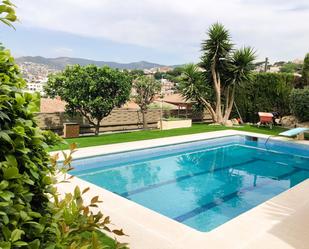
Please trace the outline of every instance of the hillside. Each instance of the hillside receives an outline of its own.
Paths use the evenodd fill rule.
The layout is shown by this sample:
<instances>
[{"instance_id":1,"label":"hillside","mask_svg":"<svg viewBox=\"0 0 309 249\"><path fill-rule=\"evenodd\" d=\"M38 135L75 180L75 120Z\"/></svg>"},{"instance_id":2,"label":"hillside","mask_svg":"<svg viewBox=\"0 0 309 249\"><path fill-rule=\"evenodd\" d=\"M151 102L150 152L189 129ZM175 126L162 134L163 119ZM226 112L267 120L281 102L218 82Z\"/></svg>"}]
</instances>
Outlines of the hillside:
<instances>
[{"instance_id":1,"label":"hillside","mask_svg":"<svg viewBox=\"0 0 309 249\"><path fill-rule=\"evenodd\" d=\"M20 57L16 59L17 63L31 62L33 63L42 64L54 69L61 70L67 65L71 65L78 64L84 66L84 65L93 64L99 66L107 65L113 68L124 69L148 69L156 67L162 67L165 65L162 65L145 61L136 62L128 63L123 63L111 62L91 60L80 58L61 57L55 58L47 58L40 56L23 56L25 57Z\"/></svg>"}]
</instances>

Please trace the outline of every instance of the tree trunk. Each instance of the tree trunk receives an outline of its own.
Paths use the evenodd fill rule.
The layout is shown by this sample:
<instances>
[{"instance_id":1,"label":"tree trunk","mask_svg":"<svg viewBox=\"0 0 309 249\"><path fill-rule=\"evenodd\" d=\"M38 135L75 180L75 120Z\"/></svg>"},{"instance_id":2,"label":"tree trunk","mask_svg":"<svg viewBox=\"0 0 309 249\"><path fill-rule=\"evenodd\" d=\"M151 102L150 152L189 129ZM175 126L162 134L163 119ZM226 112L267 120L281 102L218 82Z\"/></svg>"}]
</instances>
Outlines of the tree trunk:
<instances>
[{"instance_id":1,"label":"tree trunk","mask_svg":"<svg viewBox=\"0 0 309 249\"><path fill-rule=\"evenodd\" d=\"M226 106L226 110L223 121L225 123L230 117L231 112L233 107L235 94L235 83L232 88L232 92L229 97L229 99L228 106Z\"/></svg>"},{"instance_id":2,"label":"tree trunk","mask_svg":"<svg viewBox=\"0 0 309 249\"><path fill-rule=\"evenodd\" d=\"M223 110L224 114L224 118L226 115L229 104L230 92L230 87L229 85L226 89L225 97L225 101L224 112Z\"/></svg>"},{"instance_id":3,"label":"tree trunk","mask_svg":"<svg viewBox=\"0 0 309 249\"><path fill-rule=\"evenodd\" d=\"M216 106L215 110L216 116L216 122L222 124L223 122L222 112L221 108L221 81L220 76L215 67L215 65L213 65L211 69L213 80L214 88L216 96Z\"/></svg>"},{"instance_id":4,"label":"tree trunk","mask_svg":"<svg viewBox=\"0 0 309 249\"><path fill-rule=\"evenodd\" d=\"M146 115L147 111L146 110L142 110L143 125L143 129L147 129L148 127L147 119Z\"/></svg>"},{"instance_id":5,"label":"tree trunk","mask_svg":"<svg viewBox=\"0 0 309 249\"><path fill-rule=\"evenodd\" d=\"M95 125L95 134L96 136L99 135L99 132L101 120L99 122L98 120L96 124Z\"/></svg>"},{"instance_id":6,"label":"tree trunk","mask_svg":"<svg viewBox=\"0 0 309 249\"><path fill-rule=\"evenodd\" d=\"M223 121L221 105L221 91L220 87L216 86L215 85L216 99L216 109L215 114L216 112L216 122L222 124Z\"/></svg>"},{"instance_id":7,"label":"tree trunk","mask_svg":"<svg viewBox=\"0 0 309 249\"><path fill-rule=\"evenodd\" d=\"M213 121L214 122L216 123L217 121L216 113L209 102L205 99L202 97L198 99L200 100L198 101L201 101L206 108L210 113Z\"/></svg>"},{"instance_id":8,"label":"tree trunk","mask_svg":"<svg viewBox=\"0 0 309 249\"><path fill-rule=\"evenodd\" d=\"M95 132L94 133L96 136L99 135L99 131L100 125L95 125Z\"/></svg>"}]
</instances>

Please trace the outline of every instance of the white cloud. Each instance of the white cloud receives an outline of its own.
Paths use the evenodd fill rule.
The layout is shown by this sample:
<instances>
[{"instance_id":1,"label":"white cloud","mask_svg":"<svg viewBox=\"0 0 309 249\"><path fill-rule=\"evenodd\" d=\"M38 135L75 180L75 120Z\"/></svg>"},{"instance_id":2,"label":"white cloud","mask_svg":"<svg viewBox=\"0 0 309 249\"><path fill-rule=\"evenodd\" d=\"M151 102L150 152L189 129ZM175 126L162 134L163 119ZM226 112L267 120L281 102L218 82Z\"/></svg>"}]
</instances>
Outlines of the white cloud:
<instances>
[{"instance_id":1,"label":"white cloud","mask_svg":"<svg viewBox=\"0 0 309 249\"><path fill-rule=\"evenodd\" d=\"M53 51L56 57L57 56L66 56L68 57L72 55L73 51L73 49L64 47L57 47L53 49Z\"/></svg>"},{"instance_id":2,"label":"white cloud","mask_svg":"<svg viewBox=\"0 0 309 249\"><path fill-rule=\"evenodd\" d=\"M90 37L100 37L117 42L133 44L178 53L187 54L188 61L198 57L200 40L205 38L205 32L209 25L217 21L221 22L229 28L236 44L241 45L245 44L254 46L258 51L261 57L267 56L277 59L292 59L296 57L302 57L309 49L308 45L309 41L309 21L308 0L220 0L214 1L206 0L70 0L16 0L15 2L18 7L18 14L23 25L67 32Z\"/></svg>"}]
</instances>

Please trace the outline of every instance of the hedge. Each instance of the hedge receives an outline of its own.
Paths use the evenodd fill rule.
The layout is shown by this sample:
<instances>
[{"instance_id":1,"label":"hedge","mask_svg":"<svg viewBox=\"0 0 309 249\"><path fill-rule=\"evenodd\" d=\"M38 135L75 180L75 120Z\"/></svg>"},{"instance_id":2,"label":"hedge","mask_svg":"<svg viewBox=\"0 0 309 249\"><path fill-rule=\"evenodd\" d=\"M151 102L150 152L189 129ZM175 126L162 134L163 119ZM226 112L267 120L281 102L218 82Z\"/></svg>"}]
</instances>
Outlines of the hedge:
<instances>
[{"instance_id":1,"label":"hedge","mask_svg":"<svg viewBox=\"0 0 309 249\"><path fill-rule=\"evenodd\" d=\"M255 73L253 77L252 81L246 83L242 86L237 89L235 100L243 119L246 122L258 122L258 117L257 112L261 111L268 112L278 112L282 115L286 115L290 113L289 98L291 92L294 86L295 78L293 74L280 73ZM234 113L234 117L238 114Z\"/></svg>"},{"instance_id":2,"label":"hedge","mask_svg":"<svg viewBox=\"0 0 309 249\"><path fill-rule=\"evenodd\" d=\"M292 114L296 116L298 120L302 122L307 121L309 121L309 87L307 87L303 89L293 89L290 96L290 105Z\"/></svg>"}]
</instances>

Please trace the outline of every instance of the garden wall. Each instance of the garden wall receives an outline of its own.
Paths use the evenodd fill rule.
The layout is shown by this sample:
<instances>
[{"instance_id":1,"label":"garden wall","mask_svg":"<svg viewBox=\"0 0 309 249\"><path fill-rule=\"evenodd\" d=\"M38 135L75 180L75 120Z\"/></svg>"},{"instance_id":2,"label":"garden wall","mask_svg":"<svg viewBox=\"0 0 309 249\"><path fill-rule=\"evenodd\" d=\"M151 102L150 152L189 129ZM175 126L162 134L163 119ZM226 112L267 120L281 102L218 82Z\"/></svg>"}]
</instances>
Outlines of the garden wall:
<instances>
[{"instance_id":1,"label":"garden wall","mask_svg":"<svg viewBox=\"0 0 309 249\"><path fill-rule=\"evenodd\" d=\"M142 116L140 111L135 109L126 109L122 108L120 109L114 109L109 116L103 119L101 123L100 132L115 131L133 130L142 128ZM72 117L64 112L57 112L53 113L36 113L36 119L40 128L46 130L51 130L61 135L63 134L63 124L66 123L76 122L76 123L80 124L80 134L90 133L94 132L94 130L87 120L83 117L79 115ZM163 110L163 117L172 116L176 117L178 116L191 118L195 121L202 121L211 122L211 116L207 113L203 114L193 113L189 109L187 113L185 110ZM147 119L149 128L157 128L157 123L160 119L160 109L154 109L147 112Z\"/></svg>"}]
</instances>

